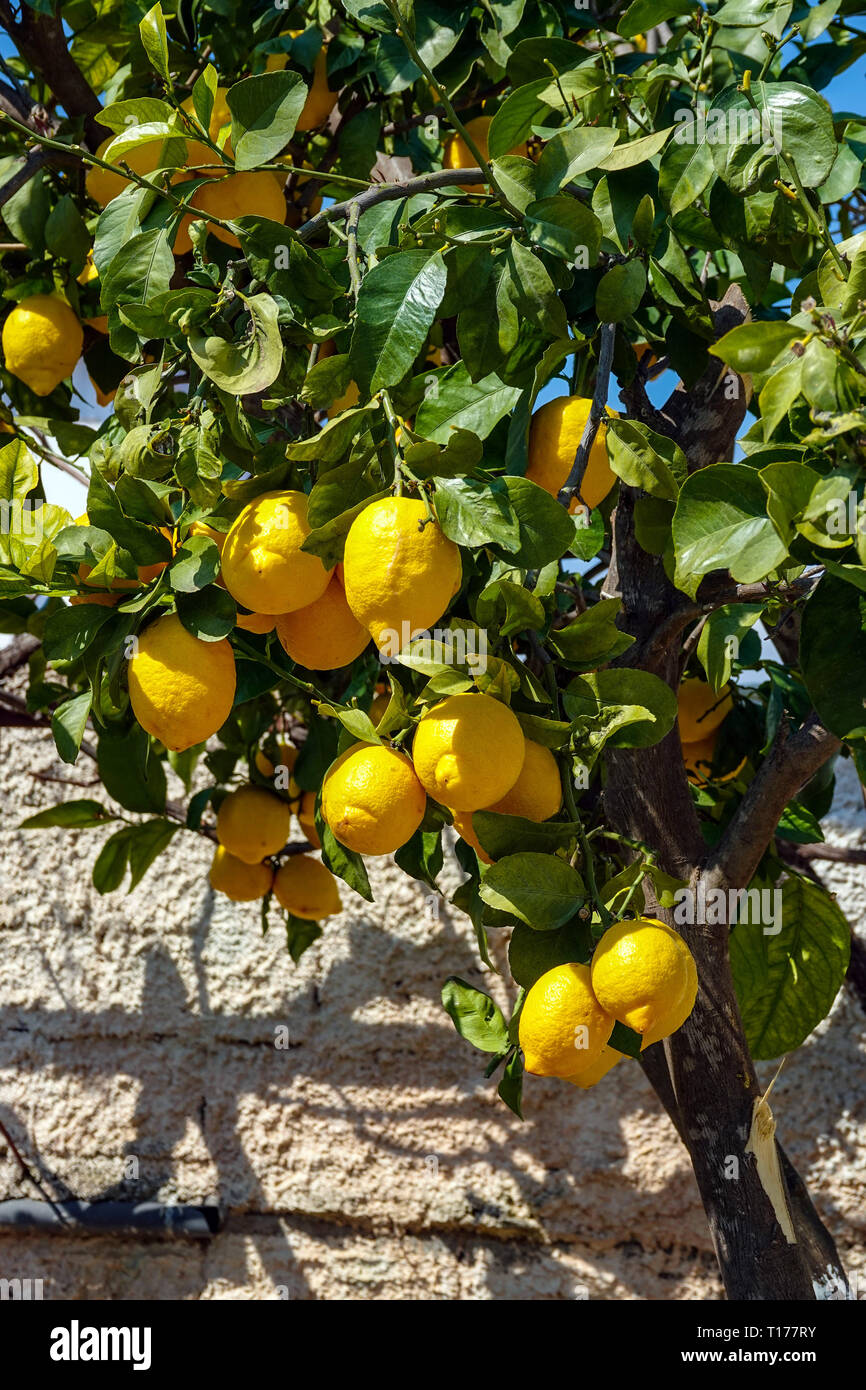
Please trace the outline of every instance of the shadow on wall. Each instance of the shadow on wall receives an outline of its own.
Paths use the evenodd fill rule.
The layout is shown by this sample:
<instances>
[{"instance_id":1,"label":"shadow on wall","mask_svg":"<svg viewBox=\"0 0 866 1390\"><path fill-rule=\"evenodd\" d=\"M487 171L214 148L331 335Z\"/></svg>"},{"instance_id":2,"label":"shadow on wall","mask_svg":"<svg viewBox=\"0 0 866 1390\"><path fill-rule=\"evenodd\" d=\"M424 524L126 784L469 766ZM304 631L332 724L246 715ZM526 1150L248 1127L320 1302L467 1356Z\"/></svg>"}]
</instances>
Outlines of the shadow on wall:
<instances>
[{"instance_id":1,"label":"shadow on wall","mask_svg":"<svg viewBox=\"0 0 866 1390\"><path fill-rule=\"evenodd\" d=\"M134 1014L117 1007L86 1014L72 1007L55 1011L0 1008L0 1039L7 1039L0 1065L37 1072L46 1066L45 1057L21 1047L23 1032L50 1040L50 1066L60 1072L128 1076L139 1083L131 1134L123 1147L123 1158L137 1160L137 1174L87 1195L90 1200L143 1200L173 1189L173 1151L184 1140L189 1120L196 1126L217 1174L214 1197L229 1212L228 1233L243 1234L275 1289L285 1288L292 1299L316 1298L291 1247L291 1227L304 1231L311 1218L280 1220L245 1152L238 1095L251 1092L286 1106L286 1055L273 1047L277 1029L303 1039L308 1016L293 1021L293 1012L308 1010L308 999L301 995L275 1013L253 1016L211 1012L204 957L214 902L209 889L201 913L191 928L197 997L194 1010L173 957L159 941L147 953L140 1007ZM332 963L323 982L334 1010L347 998L355 1000L352 1014L341 1013L338 1049L292 1044L293 1070L331 1089L336 1103L305 1102L304 1116L352 1127L365 1148L418 1164L425 1154L424 1124L466 1124L466 1099L482 1085L477 1056L440 1026L420 1021L373 1021L357 1017L367 1000L357 996L371 982L408 1001L427 991L430 968L424 945L378 928L375 946L362 912L349 925L352 950ZM476 1173L463 1189L463 1208L495 1234L533 1243L544 1240L545 1208L567 1205L573 1224L567 1235L576 1245L616 1248L616 1228L600 1234L592 1193L581 1194L568 1147L557 1169L542 1125L521 1124L505 1112L491 1125L486 1090L481 1101L477 1144L449 1154L448 1164L495 1166L505 1173L516 1194L508 1212L482 1190ZM631 1189L635 1179L623 1172L628 1149L621 1131L626 1104L582 1093L580 1145L591 1150L588 1167ZM205 1258L191 1246L172 1276L171 1298L195 1298L219 1280L244 1283L238 1247L223 1236L215 1237ZM375 1104L358 1106L357 1059L365 1058L364 1084L404 1090L403 1116L418 1120L416 1143L401 1141ZM480 975L468 937L458 930L443 905L435 931L437 948L470 978ZM7 1106L6 1125L55 1199L77 1197L34 1151L34 1145ZM350 1212L338 1212L327 1224L337 1244L349 1228L374 1243L383 1223L369 1222L358 1203ZM521 1255L508 1255L504 1243L485 1271L489 1296L503 1298L504 1268ZM81 1022L94 1037L116 1036L116 1048L87 1057L81 1055ZM450 1235L440 1228L445 1245L470 1248L478 1241L478 1229ZM250 1050L239 1065L226 1066L226 1044ZM673 1295L677 1277L668 1272L664 1289L634 1297ZM137 1297L134 1281L100 1296ZM539 1214L534 1231L517 1214L527 1210ZM559 1297L574 1297L564 1270ZM682 1169L670 1176L671 1187L683 1188ZM698 1199L680 1191L673 1206ZM304 1143L300 1124L288 1141ZM664 1188L655 1189L656 1201L665 1204ZM655 1107L647 1089L643 1109ZM436 1096L430 1097L430 1076L435 1077ZM592 1123L602 1113L608 1128ZM245 1214L232 1225L232 1211ZM822 1199L825 1219L833 1216ZM155 1017L163 1030L152 1032Z\"/></svg>"}]
</instances>

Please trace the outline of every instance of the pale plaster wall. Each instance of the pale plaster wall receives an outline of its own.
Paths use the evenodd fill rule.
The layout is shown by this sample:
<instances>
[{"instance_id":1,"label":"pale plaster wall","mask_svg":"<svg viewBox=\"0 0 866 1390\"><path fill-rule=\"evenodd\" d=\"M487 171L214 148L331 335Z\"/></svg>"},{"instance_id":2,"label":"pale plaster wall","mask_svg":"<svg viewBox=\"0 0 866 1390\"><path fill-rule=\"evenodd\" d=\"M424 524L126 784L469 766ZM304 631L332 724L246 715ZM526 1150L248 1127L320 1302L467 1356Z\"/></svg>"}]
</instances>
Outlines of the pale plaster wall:
<instances>
[{"instance_id":1,"label":"pale plaster wall","mask_svg":"<svg viewBox=\"0 0 866 1390\"><path fill-rule=\"evenodd\" d=\"M22 817L67 795L99 795L99 787L68 789L34 775L88 777L87 764L63 770L44 735L5 731L0 767L0 1115L55 1195L147 1197L190 1204L218 1198L230 1211L226 1230L206 1244L64 1236L0 1235L0 1277L43 1278L45 1298L689 1299L718 1298L720 1291L703 1214L684 1151L636 1064L626 1062L591 1092L529 1078L523 1125L498 1100L473 1049L458 1039L438 1000L441 982L451 972L491 990L491 977L480 968L470 923L446 907L434 921L422 890L386 863L373 867L374 905L345 893L346 909L295 967L277 930L262 939L257 909L215 900L207 885L208 844L185 832L134 892L101 898L90 886L90 868L107 831L18 831ZM866 1284L865 1014L846 988L829 1018L786 1067L773 1093L780 1133L848 1261ZM866 818L856 781L842 769L833 838L866 844ZM864 871L833 865L824 872L852 921L866 925ZM0 1139L0 1196L34 1196ZM139 1182L123 1183L128 1158L138 1158ZM289 1028L290 1048L274 1048L275 1029ZM491 992L505 1004L504 983L494 977Z\"/></svg>"}]
</instances>

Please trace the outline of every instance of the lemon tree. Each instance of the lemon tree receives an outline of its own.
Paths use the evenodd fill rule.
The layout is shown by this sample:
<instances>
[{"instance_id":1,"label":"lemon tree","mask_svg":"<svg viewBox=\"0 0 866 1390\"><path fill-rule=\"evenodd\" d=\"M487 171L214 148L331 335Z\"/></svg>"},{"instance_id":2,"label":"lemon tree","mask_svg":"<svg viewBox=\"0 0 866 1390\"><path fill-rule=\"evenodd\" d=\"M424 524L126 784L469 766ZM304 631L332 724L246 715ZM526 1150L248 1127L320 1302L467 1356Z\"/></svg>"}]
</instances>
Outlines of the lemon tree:
<instances>
[{"instance_id":1,"label":"lemon tree","mask_svg":"<svg viewBox=\"0 0 866 1390\"><path fill-rule=\"evenodd\" d=\"M472 919L480 964L491 969L490 938L507 934L513 1008L507 1019L488 994L453 976L443 982L443 1008L518 1117L555 1081L608 1086L641 1065L687 1146L730 1298L804 1300L845 1274L799 1178L771 1135L752 1142L759 1088L754 1062L795 1049L830 1011L848 969L851 930L815 871L840 759L866 781L866 503L866 206L864 117L832 109L821 92L865 47L853 4L615 2L603 15L563 3L318 0L286 7L239 0L169 6L40 3L0 7L11 53L0 95L2 278L0 617L3 677L26 669L26 695L0 688L0 724L44 728L64 762L93 765L104 794L64 801L25 824L100 830L92 880L101 893L137 883L176 835L209 839L213 889L283 925L295 961L370 887L368 860L387 854L429 894L439 893L446 854L462 871L452 902ZM75 512L56 502L58 469L82 485Z\"/></svg>"}]
</instances>

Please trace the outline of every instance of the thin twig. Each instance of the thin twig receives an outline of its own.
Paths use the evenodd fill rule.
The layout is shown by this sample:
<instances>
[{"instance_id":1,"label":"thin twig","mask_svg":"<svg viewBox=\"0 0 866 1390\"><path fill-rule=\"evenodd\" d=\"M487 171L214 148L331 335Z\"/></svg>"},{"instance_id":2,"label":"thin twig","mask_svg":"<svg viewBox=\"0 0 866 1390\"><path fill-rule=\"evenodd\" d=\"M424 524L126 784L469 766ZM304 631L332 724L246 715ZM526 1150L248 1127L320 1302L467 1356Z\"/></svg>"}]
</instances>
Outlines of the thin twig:
<instances>
[{"instance_id":1,"label":"thin twig","mask_svg":"<svg viewBox=\"0 0 866 1390\"><path fill-rule=\"evenodd\" d=\"M350 205L346 218L347 236L347 259L353 296L357 302L361 286L361 275L358 262L358 248L357 239L360 208L358 200L354 200Z\"/></svg>"},{"instance_id":2,"label":"thin twig","mask_svg":"<svg viewBox=\"0 0 866 1390\"><path fill-rule=\"evenodd\" d=\"M353 203L357 202L360 216L369 208L383 201L396 200L410 197L417 193L428 192L448 185L479 184L486 182L486 176L479 167L453 170L440 170L398 183L383 183L370 186L367 191L322 210L300 228L296 234L301 241L308 242L332 221L345 218Z\"/></svg>"},{"instance_id":3,"label":"thin twig","mask_svg":"<svg viewBox=\"0 0 866 1390\"><path fill-rule=\"evenodd\" d=\"M568 509L574 494L579 495L590 452L605 413L615 341L615 324L606 322L601 328L601 340L598 371L589 415L568 477L559 494L559 501Z\"/></svg>"}]
</instances>

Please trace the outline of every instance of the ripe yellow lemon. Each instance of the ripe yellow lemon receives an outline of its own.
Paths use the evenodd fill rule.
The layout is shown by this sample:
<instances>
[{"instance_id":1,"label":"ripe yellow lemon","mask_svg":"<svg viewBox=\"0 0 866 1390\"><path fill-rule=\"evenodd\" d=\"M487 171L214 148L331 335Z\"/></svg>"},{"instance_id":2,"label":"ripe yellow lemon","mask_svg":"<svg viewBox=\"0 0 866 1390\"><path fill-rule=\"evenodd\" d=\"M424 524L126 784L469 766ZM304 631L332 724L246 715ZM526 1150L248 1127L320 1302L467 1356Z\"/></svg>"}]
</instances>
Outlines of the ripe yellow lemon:
<instances>
[{"instance_id":1,"label":"ripe yellow lemon","mask_svg":"<svg viewBox=\"0 0 866 1390\"><path fill-rule=\"evenodd\" d=\"M662 921L651 918L640 918L634 921L621 921L608 928L597 945L591 963L592 987L602 1006L618 1020L635 1031L655 1041L675 1030L688 1016L694 1004L697 990L697 974L691 953L680 935Z\"/></svg>"},{"instance_id":2,"label":"ripe yellow lemon","mask_svg":"<svg viewBox=\"0 0 866 1390\"><path fill-rule=\"evenodd\" d=\"M249 864L229 853L222 845L218 844L209 873L209 880L213 888L237 902L251 901L263 898L273 885L274 872L271 866L263 863Z\"/></svg>"},{"instance_id":3,"label":"ripe yellow lemon","mask_svg":"<svg viewBox=\"0 0 866 1390\"><path fill-rule=\"evenodd\" d=\"M595 1085L615 1066L622 1060L623 1054L606 1044L598 1059L587 1069L573 1076L566 1078L570 1083L584 1089L588 1089Z\"/></svg>"},{"instance_id":4,"label":"ripe yellow lemon","mask_svg":"<svg viewBox=\"0 0 866 1390\"><path fill-rule=\"evenodd\" d=\"M55 295L38 294L25 298L11 310L4 322L2 332L2 347L7 370L26 384L36 395L47 396L66 378L70 376L81 354L83 343L83 328L69 305Z\"/></svg>"},{"instance_id":5,"label":"ripe yellow lemon","mask_svg":"<svg viewBox=\"0 0 866 1390\"><path fill-rule=\"evenodd\" d=\"M108 586L112 590L134 590L140 586L149 584L167 568L168 561L163 561L148 565L138 566L138 580L119 577L112 580ZM121 595L106 594L92 597L79 596L70 602L96 602L112 604L120 602ZM86 585L92 582L89 578L94 568L86 564L81 564L78 569L79 580ZM86 513L76 519L76 526L86 526L90 524ZM160 527L160 532L167 540L172 541L172 532L166 527ZM97 580L97 587L106 588L105 584Z\"/></svg>"},{"instance_id":6,"label":"ripe yellow lemon","mask_svg":"<svg viewBox=\"0 0 866 1390\"><path fill-rule=\"evenodd\" d=\"M247 864L258 863L283 848L288 839L291 825L291 811L287 803L262 788L248 784L228 794L220 804L216 825L218 841L232 854Z\"/></svg>"},{"instance_id":7,"label":"ripe yellow lemon","mask_svg":"<svg viewBox=\"0 0 866 1390\"><path fill-rule=\"evenodd\" d=\"M296 126L296 131L304 131L316 129L327 121L337 103L338 95L329 88L327 74L327 58L324 46L318 55L314 65L313 79L309 89L307 98Z\"/></svg>"},{"instance_id":8,"label":"ripe yellow lemon","mask_svg":"<svg viewBox=\"0 0 866 1390\"><path fill-rule=\"evenodd\" d=\"M138 651L129 662L128 682L133 713L141 726L172 750L178 752L205 741L221 727L231 711L236 687L234 655L228 641L205 642L189 633L175 613L157 619L138 636Z\"/></svg>"},{"instance_id":9,"label":"ripe yellow lemon","mask_svg":"<svg viewBox=\"0 0 866 1390\"><path fill-rule=\"evenodd\" d=\"M589 966L570 962L555 967L540 977L527 993L519 1019L519 1040L524 1052L527 1071L539 1075L570 1079L597 1063L607 1043L615 1020L602 1006L592 989Z\"/></svg>"},{"instance_id":10,"label":"ripe yellow lemon","mask_svg":"<svg viewBox=\"0 0 866 1390\"><path fill-rule=\"evenodd\" d=\"M583 397L558 397L546 403L535 412L531 419L528 449L529 465L525 475L553 496L557 495L568 479L591 408L591 400ZM605 441L606 427L602 420L592 446L580 490L582 499L590 509L597 507L608 494L616 481L616 476L610 468ZM580 504L575 497L571 509ZM607 413L612 416L616 413L608 409Z\"/></svg>"},{"instance_id":11,"label":"ripe yellow lemon","mask_svg":"<svg viewBox=\"0 0 866 1390\"><path fill-rule=\"evenodd\" d=\"M481 845L474 828L472 812L452 811L453 826L458 835L474 850L482 862L489 865L494 862Z\"/></svg>"},{"instance_id":12,"label":"ripe yellow lemon","mask_svg":"<svg viewBox=\"0 0 866 1390\"><path fill-rule=\"evenodd\" d=\"M346 410L359 404L360 396L359 388L354 381L350 381L344 393L328 407L328 417L332 418Z\"/></svg>"},{"instance_id":13,"label":"ripe yellow lemon","mask_svg":"<svg viewBox=\"0 0 866 1390\"><path fill-rule=\"evenodd\" d=\"M732 708L733 704L729 684L725 683L717 694L707 682L693 676L682 681L677 692L679 733L682 743L687 744L699 742L714 734Z\"/></svg>"},{"instance_id":14,"label":"ripe yellow lemon","mask_svg":"<svg viewBox=\"0 0 866 1390\"><path fill-rule=\"evenodd\" d=\"M306 854L298 854L289 858L279 867L274 880L274 893L283 908L295 916L310 920L317 920L340 912L342 907L336 881L330 870L322 863Z\"/></svg>"},{"instance_id":15,"label":"ripe yellow lemon","mask_svg":"<svg viewBox=\"0 0 866 1390\"><path fill-rule=\"evenodd\" d=\"M461 169L477 167L477 160L461 134L455 133L446 140L443 156L443 167L449 169ZM488 142L492 117L482 115L465 123L465 128L487 162L489 157ZM508 154L526 156L528 152L525 143L511 149ZM456 185L469 193L483 189L483 185L468 185Z\"/></svg>"},{"instance_id":16,"label":"ripe yellow lemon","mask_svg":"<svg viewBox=\"0 0 866 1390\"><path fill-rule=\"evenodd\" d=\"M542 822L557 814L562 804L562 789L559 768L556 759L549 749L531 740L525 739L525 758L518 778L503 798L485 808L498 813L519 816L535 822Z\"/></svg>"},{"instance_id":17,"label":"ripe yellow lemon","mask_svg":"<svg viewBox=\"0 0 866 1390\"><path fill-rule=\"evenodd\" d=\"M427 792L442 804L460 811L476 810L501 800L516 782L524 763L526 742L518 720L506 705L486 694L465 693L447 697L429 710L418 723L413 744L413 758L417 775Z\"/></svg>"},{"instance_id":18,"label":"ripe yellow lemon","mask_svg":"<svg viewBox=\"0 0 866 1390\"><path fill-rule=\"evenodd\" d=\"M307 515L307 497L301 491L267 492L251 501L239 515L226 536L222 550L222 577L231 596L244 607L258 614L283 614L309 605L321 597L329 581L329 573L317 556L302 552L301 547L310 531Z\"/></svg>"},{"instance_id":19,"label":"ripe yellow lemon","mask_svg":"<svg viewBox=\"0 0 866 1390\"><path fill-rule=\"evenodd\" d=\"M384 746L358 742L338 757L328 770L322 786L322 816L339 842L364 855L379 855L392 853L410 839L423 820L427 803L424 792L409 757Z\"/></svg>"},{"instance_id":20,"label":"ripe yellow lemon","mask_svg":"<svg viewBox=\"0 0 866 1390\"><path fill-rule=\"evenodd\" d=\"M85 182L88 195L104 208L129 185L130 180L119 172L115 173L98 166L91 166L87 173ZM119 159L134 172L143 177L152 173L161 166L165 140L161 137L126 151ZM114 134L102 142L95 153L100 158L105 159L108 147L114 139ZM113 158L109 163L118 163Z\"/></svg>"},{"instance_id":21,"label":"ripe yellow lemon","mask_svg":"<svg viewBox=\"0 0 866 1390\"><path fill-rule=\"evenodd\" d=\"M690 782L698 783L707 779L710 772L716 740L715 730L705 738L691 743L682 744L683 758Z\"/></svg>"},{"instance_id":22,"label":"ripe yellow lemon","mask_svg":"<svg viewBox=\"0 0 866 1390\"><path fill-rule=\"evenodd\" d=\"M343 586L336 571L321 597L308 606L279 616L276 620L277 635L285 651L293 661L310 670L317 671L335 670L353 661L366 647L370 639L367 629L358 622L347 603Z\"/></svg>"},{"instance_id":23,"label":"ripe yellow lemon","mask_svg":"<svg viewBox=\"0 0 866 1390\"><path fill-rule=\"evenodd\" d=\"M276 622L276 616L272 614L264 614L250 613L246 614L238 613L236 626L241 629L259 635L263 635L272 631Z\"/></svg>"},{"instance_id":24,"label":"ripe yellow lemon","mask_svg":"<svg viewBox=\"0 0 866 1390\"><path fill-rule=\"evenodd\" d=\"M299 799L301 794L300 789L292 774L300 750L291 744L282 742L277 746L278 762L276 766L262 749L257 750L255 756L255 764L258 770L264 777L271 778L279 777L278 789L286 791L293 801Z\"/></svg>"},{"instance_id":25,"label":"ripe yellow lemon","mask_svg":"<svg viewBox=\"0 0 866 1390\"><path fill-rule=\"evenodd\" d=\"M396 657L414 633L427 631L441 617L461 583L461 562L459 549L429 517L423 501L404 497L389 497L370 504L354 519L346 538L343 566L346 599L356 619L368 630L379 648Z\"/></svg>"},{"instance_id":26,"label":"ripe yellow lemon","mask_svg":"<svg viewBox=\"0 0 866 1390\"><path fill-rule=\"evenodd\" d=\"M286 199L279 185L268 171L243 171L204 183L195 192L190 201L190 207L228 221L252 214L285 225L287 213ZM215 223L209 223L209 232L218 239L233 247L240 247L240 241L233 233ZM179 233L175 245L175 254L182 254L178 247Z\"/></svg>"},{"instance_id":27,"label":"ripe yellow lemon","mask_svg":"<svg viewBox=\"0 0 866 1390\"><path fill-rule=\"evenodd\" d=\"M379 691L375 695L370 706L369 712L369 716L374 726L378 726L379 723L384 716L389 706L391 698L390 692L384 691Z\"/></svg>"},{"instance_id":28,"label":"ripe yellow lemon","mask_svg":"<svg viewBox=\"0 0 866 1390\"><path fill-rule=\"evenodd\" d=\"M302 793L297 817L301 828L306 838L315 849L321 849L321 841L315 823L315 811L316 793L311 790L307 790Z\"/></svg>"}]
</instances>

